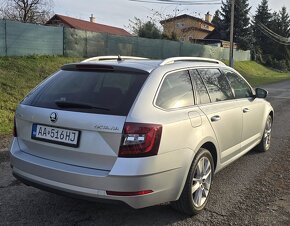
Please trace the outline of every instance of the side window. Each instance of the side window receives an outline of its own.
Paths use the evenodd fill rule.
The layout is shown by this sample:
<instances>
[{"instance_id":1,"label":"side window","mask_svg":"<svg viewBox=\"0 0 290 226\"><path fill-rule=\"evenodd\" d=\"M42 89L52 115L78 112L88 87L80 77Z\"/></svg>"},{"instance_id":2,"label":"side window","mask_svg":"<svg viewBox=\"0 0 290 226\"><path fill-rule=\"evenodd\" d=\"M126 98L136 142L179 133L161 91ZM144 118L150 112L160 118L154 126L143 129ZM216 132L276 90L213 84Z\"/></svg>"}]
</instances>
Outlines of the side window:
<instances>
[{"instance_id":1,"label":"side window","mask_svg":"<svg viewBox=\"0 0 290 226\"><path fill-rule=\"evenodd\" d=\"M229 70L224 70L226 76L230 82L231 86L233 89L235 93L235 97L238 98L244 98L251 97L252 95L252 90L250 87L242 77L233 72Z\"/></svg>"},{"instance_id":2,"label":"side window","mask_svg":"<svg viewBox=\"0 0 290 226\"><path fill-rule=\"evenodd\" d=\"M166 77L163 82L156 100L156 105L164 109L169 109L180 108L184 107L191 106L194 104L193 94L191 82L188 71L182 71L178 72L175 72L168 75Z\"/></svg>"},{"instance_id":3,"label":"side window","mask_svg":"<svg viewBox=\"0 0 290 226\"><path fill-rule=\"evenodd\" d=\"M226 100L233 99L234 97L231 88L227 79L218 69L197 69L200 74L207 88L212 102L216 102Z\"/></svg>"},{"instance_id":4,"label":"side window","mask_svg":"<svg viewBox=\"0 0 290 226\"><path fill-rule=\"evenodd\" d=\"M201 78L197 71L198 70L190 70L191 79L195 85L196 91L199 97L199 100L200 104L206 104L211 102L210 99L209 95L204 83Z\"/></svg>"}]
</instances>

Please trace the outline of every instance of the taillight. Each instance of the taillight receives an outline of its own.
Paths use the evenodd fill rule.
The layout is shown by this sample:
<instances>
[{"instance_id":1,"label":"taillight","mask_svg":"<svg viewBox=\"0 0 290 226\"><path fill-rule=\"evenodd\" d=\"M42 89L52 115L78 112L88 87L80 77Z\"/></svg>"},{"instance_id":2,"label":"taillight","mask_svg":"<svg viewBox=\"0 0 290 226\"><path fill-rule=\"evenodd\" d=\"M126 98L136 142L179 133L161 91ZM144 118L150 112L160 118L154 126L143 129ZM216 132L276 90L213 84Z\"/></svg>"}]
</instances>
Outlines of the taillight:
<instances>
[{"instance_id":1,"label":"taillight","mask_svg":"<svg viewBox=\"0 0 290 226\"><path fill-rule=\"evenodd\" d=\"M144 157L157 155L159 147L162 131L162 125L153 124L131 123L125 123L123 131L123 135L119 151L119 157Z\"/></svg>"},{"instance_id":2,"label":"taillight","mask_svg":"<svg viewBox=\"0 0 290 226\"><path fill-rule=\"evenodd\" d=\"M14 117L14 121L13 132L13 136L16 137L17 137L17 133L16 122L15 115Z\"/></svg>"}]
</instances>

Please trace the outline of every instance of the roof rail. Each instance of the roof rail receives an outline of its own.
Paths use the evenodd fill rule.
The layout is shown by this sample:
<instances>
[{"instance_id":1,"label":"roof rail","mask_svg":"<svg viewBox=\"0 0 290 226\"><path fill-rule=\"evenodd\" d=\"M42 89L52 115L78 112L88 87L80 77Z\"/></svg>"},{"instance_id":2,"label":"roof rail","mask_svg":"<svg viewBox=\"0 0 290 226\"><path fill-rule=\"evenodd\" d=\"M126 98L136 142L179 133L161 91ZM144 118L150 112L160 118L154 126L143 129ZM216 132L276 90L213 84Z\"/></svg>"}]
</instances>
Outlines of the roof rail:
<instances>
[{"instance_id":1,"label":"roof rail","mask_svg":"<svg viewBox=\"0 0 290 226\"><path fill-rule=\"evenodd\" d=\"M137 57L131 56L122 56L118 55L120 56L101 56L89 58L85 60L81 61L83 62L100 61L113 60L117 60L119 61L127 59L137 60L141 60L148 59L148 58Z\"/></svg>"},{"instance_id":2,"label":"roof rail","mask_svg":"<svg viewBox=\"0 0 290 226\"><path fill-rule=\"evenodd\" d=\"M201 62L205 62L218 64L225 65L224 63L218 60L208 58L196 57L170 57L172 58L168 58L162 61L160 65L161 66L169 64L172 64L179 61L184 61Z\"/></svg>"}]
</instances>

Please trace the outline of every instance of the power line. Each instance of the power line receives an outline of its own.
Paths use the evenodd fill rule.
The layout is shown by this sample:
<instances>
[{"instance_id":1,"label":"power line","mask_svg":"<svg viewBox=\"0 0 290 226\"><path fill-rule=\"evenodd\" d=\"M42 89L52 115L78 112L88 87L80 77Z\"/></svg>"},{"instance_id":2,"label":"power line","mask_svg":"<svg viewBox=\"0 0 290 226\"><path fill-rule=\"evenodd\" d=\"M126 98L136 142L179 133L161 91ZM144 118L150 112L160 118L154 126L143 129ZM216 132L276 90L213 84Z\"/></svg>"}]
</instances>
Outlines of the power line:
<instances>
[{"instance_id":1,"label":"power line","mask_svg":"<svg viewBox=\"0 0 290 226\"><path fill-rule=\"evenodd\" d=\"M262 26L266 26L262 24L257 24L259 30L265 35L269 38L270 38L274 41L280 44L285 45L290 45L290 41L289 39L286 41L284 41L284 38L285 37L280 36L276 36L278 35L275 33L274 34L270 32L267 30L268 28L266 29ZM281 38L282 37L283 39L282 41Z\"/></svg>"},{"instance_id":2,"label":"power line","mask_svg":"<svg viewBox=\"0 0 290 226\"><path fill-rule=\"evenodd\" d=\"M221 3L221 2L217 0L213 0L195 1L186 1L168 0L135 0L130 0L128 1L137 2L149 3L158 4L176 5L220 5Z\"/></svg>"},{"instance_id":3,"label":"power line","mask_svg":"<svg viewBox=\"0 0 290 226\"><path fill-rule=\"evenodd\" d=\"M247 14L250 18L252 20L252 24L254 21L260 31L269 38L278 43L284 45L290 45L290 38L287 38L280 35L276 33L270 29L265 25L259 21L255 19L251 12L248 12ZM241 11L241 7L237 4L236 3L237 9L238 7Z\"/></svg>"},{"instance_id":4,"label":"power line","mask_svg":"<svg viewBox=\"0 0 290 226\"><path fill-rule=\"evenodd\" d=\"M251 18L255 23L258 27L260 31L264 32L262 33L267 33L268 35L269 36L270 36L277 40L281 43L286 43L284 44L290 45L290 38L287 38L280 35L276 33L270 29L265 25L256 19L251 15L250 18L251 16Z\"/></svg>"}]
</instances>

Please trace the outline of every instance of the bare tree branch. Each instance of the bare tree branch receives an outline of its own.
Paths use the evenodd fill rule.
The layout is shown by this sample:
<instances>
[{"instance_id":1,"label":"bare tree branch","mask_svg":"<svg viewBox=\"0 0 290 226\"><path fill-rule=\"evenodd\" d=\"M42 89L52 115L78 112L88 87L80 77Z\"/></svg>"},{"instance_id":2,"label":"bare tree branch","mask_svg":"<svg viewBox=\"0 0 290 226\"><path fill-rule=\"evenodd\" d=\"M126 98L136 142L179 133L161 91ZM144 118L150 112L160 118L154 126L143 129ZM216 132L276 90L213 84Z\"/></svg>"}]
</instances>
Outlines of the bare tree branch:
<instances>
[{"instance_id":1,"label":"bare tree branch","mask_svg":"<svg viewBox=\"0 0 290 226\"><path fill-rule=\"evenodd\" d=\"M27 23L45 23L53 14L52 7L53 9L53 0L2 0L4 1L0 7L0 18L4 19L13 20L19 21Z\"/></svg>"}]
</instances>

